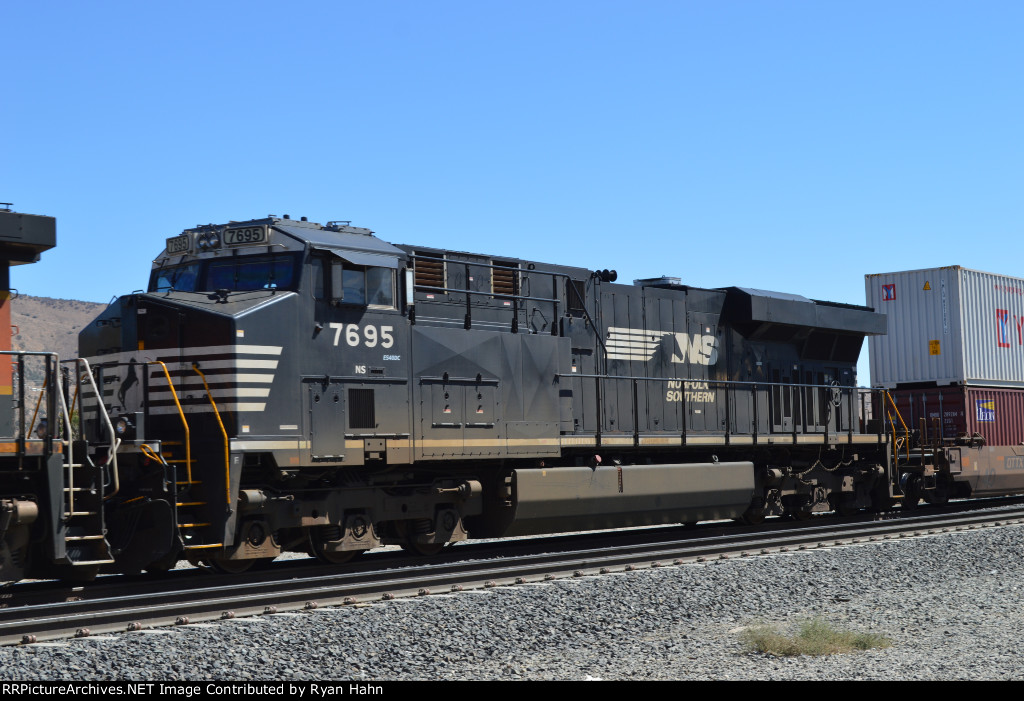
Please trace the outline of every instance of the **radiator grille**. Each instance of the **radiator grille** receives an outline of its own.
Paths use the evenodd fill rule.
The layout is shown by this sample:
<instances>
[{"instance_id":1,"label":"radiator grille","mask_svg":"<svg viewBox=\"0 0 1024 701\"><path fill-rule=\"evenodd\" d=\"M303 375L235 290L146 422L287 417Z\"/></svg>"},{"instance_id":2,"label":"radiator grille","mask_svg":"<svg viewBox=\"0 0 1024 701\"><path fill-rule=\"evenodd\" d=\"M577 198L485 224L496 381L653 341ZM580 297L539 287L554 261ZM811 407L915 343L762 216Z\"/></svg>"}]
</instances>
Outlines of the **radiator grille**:
<instances>
[{"instance_id":1,"label":"radiator grille","mask_svg":"<svg viewBox=\"0 0 1024 701\"><path fill-rule=\"evenodd\" d=\"M492 265L501 266L502 269L496 268L491 268L492 278L492 290L493 294L501 296L513 296L515 293L516 277L518 274L518 263L510 261L492 260Z\"/></svg>"},{"instance_id":2,"label":"radiator grille","mask_svg":"<svg viewBox=\"0 0 1024 701\"><path fill-rule=\"evenodd\" d=\"M348 391L349 427L353 429L376 429L374 391L373 389L350 388Z\"/></svg>"},{"instance_id":3,"label":"radiator grille","mask_svg":"<svg viewBox=\"0 0 1024 701\"><path fill-rule=\"evenodd\" d=\"M438 254L417 252L414 259L415 285L419 287L428 287L442 289L446 287L445 272L445 262L440 260L427 260L417 257L424 255L433 257L437 257Z\"/></svg>"}]
</instances>

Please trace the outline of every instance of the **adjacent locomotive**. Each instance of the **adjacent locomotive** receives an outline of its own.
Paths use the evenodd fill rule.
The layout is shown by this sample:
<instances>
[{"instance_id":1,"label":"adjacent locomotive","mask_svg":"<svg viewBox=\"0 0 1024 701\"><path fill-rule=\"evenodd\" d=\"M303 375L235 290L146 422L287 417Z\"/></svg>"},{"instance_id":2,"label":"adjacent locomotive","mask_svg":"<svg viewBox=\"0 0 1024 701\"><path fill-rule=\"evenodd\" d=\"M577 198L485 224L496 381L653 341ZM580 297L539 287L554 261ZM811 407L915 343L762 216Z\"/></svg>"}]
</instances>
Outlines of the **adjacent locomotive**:
<instances>
[{"instance_id":1,"label":"adjacent locomotive","mask_svg":"<svg viewBox=\"0 0 1024 701\"><path fill-rule=\"evenodd\" d=\"M75 371L77 381L91 382L92 377L84 360L62 363L54 352L12 352L10 266L34 263L57 242L55 218L14 212L7 206L0 209L0 360L0 581L18 580L31 572L37 576L73 578L85 573L86 578L94 576L101 566L114 564L103 527L103 496L115 494L115 485L105 485L111 467L116 475L116 446L109 442L87 446L84 441L72 439L69 395L57 388L71 388L65 378ZM103 406L91 407L100 422L108 420Z\"/></svg>"},{"instance_id":2,"label":"adjacent locomotive","mask_svg":"<svg viewBox=\"0 0 1024 701\"><path fill-rule=\"evenodd\" d=\"M346 223L271 218L196 227L169 239L154 264L148 291L121 297L80 334L80 346L117 428L110 437L101 408L81 410L88 439L119 439L118 492L105 505L107 537L120 571L163 570L181 558L236 572L289 550L307 551L333 564L380 544L397 544L424 555L466 538L730 518L756 522L768 515L886 507L899 490L891 475L888 432L861 420L863 398L856 391L856 363L865 336L885 332L885 317L869 308L743 288L697 289L665 277L615 285L615 273L386 242Z\"/></svg>"}]
</instances>

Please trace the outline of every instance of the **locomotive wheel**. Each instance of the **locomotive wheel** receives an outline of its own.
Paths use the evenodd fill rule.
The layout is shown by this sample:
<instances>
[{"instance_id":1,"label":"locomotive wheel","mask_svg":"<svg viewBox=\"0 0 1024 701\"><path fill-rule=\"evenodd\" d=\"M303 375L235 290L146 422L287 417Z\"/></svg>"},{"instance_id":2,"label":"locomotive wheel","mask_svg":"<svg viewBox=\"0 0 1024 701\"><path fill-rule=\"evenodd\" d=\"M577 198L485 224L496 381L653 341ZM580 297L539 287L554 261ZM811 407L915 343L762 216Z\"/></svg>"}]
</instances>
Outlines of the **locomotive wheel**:
<instances>
[{"instance_id":1,"label":"locomotive wheel","mask_svg":"<svg viewBox=\"0 0 1024 701\"><path fill-rule=\"evenodd\" d=\"M412 522L402 521L396 524L396 529L399 536L401 538L400 547L411 554L423 556L434 556L441 552L447 543L424 543L416 542L416 531L412 526Z\"/></svg>"},{"instance_id":2,"label":"locomotive wheel","mask_svg":"<svg viewBox=\"0 0 1024 701\"><path fill-rule=\"evenodd\" d=\"M810 519L812 514L810 507L797 507L792 509L786 509L785 514L792 519L798 521L805 521Z\"/></svg>"},{"instance_id":3,"label":"locomotive wheel","mask_svg":"<svg viewBox=\"0 0 1024 701\"><path fill-rule=\"evenodd\" d=\"M179 546L157 560L144 567L145 571L151 574L161 575L166 573L175 567L181 555L182 550Z\"/></svg>"},{"instance_id":4,"label":"locomotive wheel","mask_svg":"<svg viewBox=\"0 0 1024 701\"><path fill-rule=\"evenodd\" d=\"M399 546L407 552L415 555L426 556L432 556L436 555L442 551L447 543L433 543L429 544L406 541Z\"/></svg>"},{"instance_id":5,"label":"locomotive wheel","mask_svg":"<svg viewBox=\"0 0 1024 701\"><path fill-rule=\"evenodd\" d=\"M100 569L100 565L92 565L79 567L75 567L70 565L57 565L54 569L54 575L63 582L81 584L88 583L94 581L99 573Z\"/></svg>"},{"instance_id":6,"label":"locomotive wheel","mask_svg":"<svg viewBox=\"0 0 1024 701\"><path fill-rule=\"evenodd\" d=\"M830 506L836 515L842 517L849 517L855 515L859 510L853 503L849 497L845 497L841 495L833 495L829 497Z\"/></svg>"},{"instance_id":7,"label":"locomotive wheel","mask_svg":"<svg viewBox=\"0 0 1024 701\"><path fill-rule=\"evenodd\" d=\"M255 559L230 560L225 558L211 557L203 561L210 569L217 573L224 574L239 574L248 570L259 561Z\"/></svg>"},{"instance_id":8,"label":"locomotive wheel","mask_svg":"<svg viewBox=\"0 0 1024 701\"><path fill-rule=\"evenodd\" d=\"M348 562L363 551L359 550L337 551L329 551L325 549L325 543L317 537L315 529L310 529L309 536L309 552L317 561L327 564L338 565L343 564Z\"/></svg>"},{"instance_id":9,"label":"locomotive wheel","mask_svg":"<svg viewBox=\"0 0 1024 701\"><path fill-rule=\"evenodd\" d=\"M27 542L19 546L12 548L6 540L0 544L0 564L5 572L9 572L9 579L0 583L16 582L24 578L31 567L31 548Z\"/></svg>"},{"instance_id":10,"label":"locomotive wheel","mask_svg":"<svg viewBox=\"0 0 1024 701\"><path fill-rule=\"evenodd\" d=\"M742 523L748 525L759 525L764 523L766 516L765 512L763 508L749 508L738 520Z\"/></svg>"}]
</instances>

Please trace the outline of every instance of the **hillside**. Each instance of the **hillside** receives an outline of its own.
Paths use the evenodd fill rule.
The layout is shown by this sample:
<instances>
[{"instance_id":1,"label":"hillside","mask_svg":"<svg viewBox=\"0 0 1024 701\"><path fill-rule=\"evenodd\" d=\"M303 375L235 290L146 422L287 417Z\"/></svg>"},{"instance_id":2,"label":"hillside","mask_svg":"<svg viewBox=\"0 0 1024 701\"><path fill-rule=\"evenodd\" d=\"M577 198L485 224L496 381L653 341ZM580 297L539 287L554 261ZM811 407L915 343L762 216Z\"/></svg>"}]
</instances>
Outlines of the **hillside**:
<instances>
[{"instance_id":1,"label":"hillside","mask_svg":"<svg viewBox=\"0 0 1024 701\"><path fill-rule=\"evenodd\" d=\"M56 351L61 359L77 358L77 340L79 331L92 321L107 305L98 303L21 295L11 301L12 346L14 350L37 351ZM26 362L26 376L29 381L29 387L40 385L44 374L41 362Z\"/></svg>"},{"instance_id":2,"label":"hillside","mask_svg":"<svg viewBox=\"0 0 1024 701\"><path fill-rule=\"evenodd\" d=\"M56 351L62 359L77 357L77 333L94 319L107 305L98 303L22 295L13 299L11 305L11 320L13 336L12 343L15 350L43 351L48 350Z\"/></svg>"}]
</instances>

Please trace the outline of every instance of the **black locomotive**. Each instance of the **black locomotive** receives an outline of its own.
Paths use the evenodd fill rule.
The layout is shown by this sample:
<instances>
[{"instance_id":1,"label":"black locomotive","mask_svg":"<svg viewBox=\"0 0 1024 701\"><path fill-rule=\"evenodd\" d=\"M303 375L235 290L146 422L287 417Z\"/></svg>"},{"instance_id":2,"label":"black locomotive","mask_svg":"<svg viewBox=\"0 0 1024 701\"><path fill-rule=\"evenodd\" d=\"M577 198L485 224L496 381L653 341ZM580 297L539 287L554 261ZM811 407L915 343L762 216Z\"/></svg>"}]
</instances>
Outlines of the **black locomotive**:
<instances>
[{"instance_id":1,"label":"black locomotive","mask_svg":"<svg viewBox=\"0 0 1024 701\"><path fill-rule=\"evenodd\" d=\"M106 538L119 570L163 569L183 557L235 572L287 550L304 550L335 564L382 543L428 555L459 539L729 518L758 522L766 515L882 507L894 496L887 435L879 426L865 432L854 370L865 335L885 332L884 317L867 308L745 288L697 289L665 277L615 285L615 273L383 242L365 228L274 218L192 228L170 239L154 264L148 291L120 298L80 335L80 354L88 359L103 402L83 386L82 429L92 445L117 440L117 494L104 501ZM112 417L114 436L109 435L101 403Z\"/></svg>"},{"instance_id":2,"label":"black locomotive","mask_svg":"<svg viewBox=\"0 0 1024 701\"><path fill-rule=\"evenodd\" d=\"M62 362L52 353L15 353L2 333L0 382L0 581L32 576L89 579L103 568L120 572L162 571L185 559L234 573L289 551L305 551L328 563L342 563L366 549L390 543L427 556L460 539L724 519L757 523L770 514L801 518L820 511L850 512L971 495L979 481L964 465L983 464L990 447L915 437L888 394L856 388L855 367L865 335L885 333L885 317L868 308L746 288L698 289L666 277L616 285L615 273L385 242L365 228L273 218L198 227L170 238L154 263L148 290L119 298L79 335L81 358ZM54 220L0 210L0 251L10 264L34 261L55 242ZM10 316L5 291L0 296L0 321ZM1005 481L1003 492L1024 490L1018 479Z\"/></svg>"}]
</instances>

